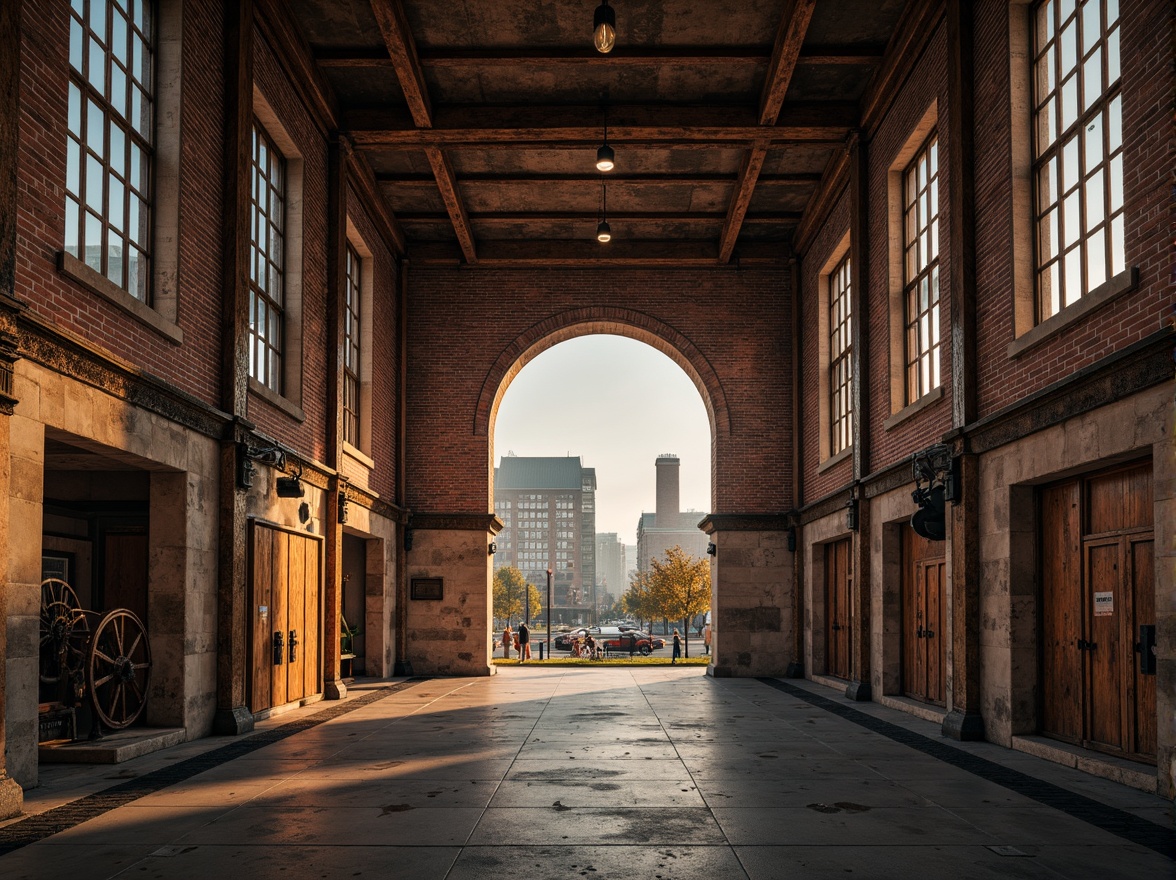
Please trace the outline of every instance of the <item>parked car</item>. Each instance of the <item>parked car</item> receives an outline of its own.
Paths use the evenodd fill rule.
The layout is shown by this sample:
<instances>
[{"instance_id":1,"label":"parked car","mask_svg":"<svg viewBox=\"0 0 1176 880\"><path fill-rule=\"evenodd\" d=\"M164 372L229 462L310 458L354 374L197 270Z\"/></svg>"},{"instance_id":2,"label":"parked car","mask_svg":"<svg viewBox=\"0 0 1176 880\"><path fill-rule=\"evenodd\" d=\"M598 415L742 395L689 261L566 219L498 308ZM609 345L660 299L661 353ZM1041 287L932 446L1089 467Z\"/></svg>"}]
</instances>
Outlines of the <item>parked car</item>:
<instances>
[{"instance_id":1,"label":"parked car","mask_svg":"<svg viewBox=\"0 0 1176 880\"><path fill-rule=\"evenodd\" d=\"M573 642L578 639L583 638L592 630L594 636L598 635L599 628L580 627L566 632L558 633L553 640L553 650L571 651Z\"/></svg>"},{"instance_id":2,"label":"parked car","mask_svg":"<svg viewBox=\"0 0 1176 880\"><path fill-rule=\"evenodd\" d=\"M628 653L648 656L651 652L665 647L665 640L634 629L598 637L598 641L611 653Z\"/></svg>"}]
</instances>

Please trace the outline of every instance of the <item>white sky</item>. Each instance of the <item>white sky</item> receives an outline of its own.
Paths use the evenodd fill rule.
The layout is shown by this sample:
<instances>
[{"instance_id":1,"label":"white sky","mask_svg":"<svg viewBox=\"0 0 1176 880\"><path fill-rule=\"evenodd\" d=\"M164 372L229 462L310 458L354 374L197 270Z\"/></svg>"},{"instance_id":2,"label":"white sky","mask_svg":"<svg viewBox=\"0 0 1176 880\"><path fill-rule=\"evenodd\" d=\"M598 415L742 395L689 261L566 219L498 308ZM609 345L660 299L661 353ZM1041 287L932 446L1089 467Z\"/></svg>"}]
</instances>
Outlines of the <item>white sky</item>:
<instances>
[{"instance_id":1,"label":"white sky","mask_svg":"<svg viewBox=\"0 0 1176 880\"><path fill-rule=\"evenodd\" d=\"M560 343L529 362L507 389L496 419L494 441L495 465L511 450L518 456L581 456L583 466L597 469L596 532L617 532L623 543L636 544L636 523L641 513L655 511L655 460L659 454L674 453L680 458L680 508L710 512L710 428L700 393L680 367L656 349L625 337L595 334Z\"/></svg>"}]
</instances>

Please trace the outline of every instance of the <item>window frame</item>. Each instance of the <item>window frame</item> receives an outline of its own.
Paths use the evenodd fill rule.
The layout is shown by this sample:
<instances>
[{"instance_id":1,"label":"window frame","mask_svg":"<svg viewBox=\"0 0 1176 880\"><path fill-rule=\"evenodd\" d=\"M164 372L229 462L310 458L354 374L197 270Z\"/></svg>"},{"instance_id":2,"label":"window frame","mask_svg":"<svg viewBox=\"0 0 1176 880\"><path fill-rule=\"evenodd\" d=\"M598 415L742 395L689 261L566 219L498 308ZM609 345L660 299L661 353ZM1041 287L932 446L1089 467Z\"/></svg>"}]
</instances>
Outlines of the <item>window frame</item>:
<instances>
[{"instance_id":1,"label":"window frame","mask_svg":"<svg viewBox=\"0 0 1176 880\"><path fill-rule=\"evenodd\" d=\"M933 129L918 148L902 174L902 251L905 400L908 406L931 393L942 384L941 282L939 270L939 193L938 130ZM925 308L921 295L925 280L927 293ZM917 176L922 172L925 156L926 182Z\"/></svg>"},{"instance_id":2,"label":"window frame","mask_svg":"<svg viewBox=\"0 0 1176 880\"><path fill-rule=\"evenodd\" d=\"M827 363L829 390L830 453L835 456L853 446L853 421L854 415L852 393L853 369L853 345L852 341L853 305L852 260L848 250L829 274L828 319L829 356Z\"/></svg>"},{"instance_id":3,"label":"window frame","mask_svg":"<svg viewBox=\"0 0 1176 880\"><path fill-rule=\"evenodd\" d=\"M362 338L361 332L362 298L362 261L357 250L349 241L345 243L345 293L343 306L344 346L342 400L343 424L343 441L359 449L361 443L361 374Z\"/></svg>"},{"instance_id":4,"label":"window frame","mask_svg":"<svg viewBox=\"0 0 1176 880\"><path fill-rule=\"evenodd\" d=\"M86 284L105 293L108 285L150 309L153 296L154 192L156 145L155 117L158 103L158 36L161 15L152 0L134 0L117 4L111 0L85 0L84 14L79 14L72 3L66 8L70 34L67 80L66 168L63 204L65 238L62 262ZM100 178L100 214L94 213L90 199L91 178L95 171ZM111 91L116 69L123 78L122 110L118 109ZM111 239L117 237L120 249L118 279L112 278ZM121 55L115 48L115 27L120 16L125 25L125 41ZM96 267L90 255L91 219L98 229L98 257ZM101 144L96 150L91 112L101 113ZM112 183L117 181L122 193L118 215L112 214ZM120 132L121 172L113 157L113 128ZM94 78L93 52L101 51L101 85ZM94 28L93 9L102 7L101 37ZM136 92L142 96L138 126L132 118ZM131 271L131 254L136 254L134 276ZM134 183L134 165L138 166L138 184ZM111 218L121 217L121 229ZM91 271L102 281L87 276ZM147 59L136 64L135 57Z\"/></svg>"},{"instance_id":5,"label":"window frame","mask_svg":"<svg viewBox=\"0 0 1176 880\"><path fill-rule=\"evenodd\" d=\"M250 205L249 338L249 375L262 386L279 395L285 392L284 367L286 329L285 276L286 243L285 236L288 195L286 189L287 170L285 157L260 120L254 117L252 129ZM269 197L276 191L278 210L262 212L259 196L263 184L267 194L266 207L274 203ZM261 263L276 273L277 291L271 290L268 270L264 287L259 282ZM260 248L260 233L264 222L267 232L266 250ZM260 370L259 356L266 353L265 370ZM266 173L275 169L277 173L276 184ZM266 153L265 170L260 167L263 148ZM277 245L267 236L271 232L276 233ZM259 321L262 311L266 320Z\"/></svg>"},{"instance_id":6,"label":"window frame","mask_svg":"<svg viewBox=\"0 0 1176 880\"><path fill-rule=\"evenodd\" d=\"M1060 22L1061 4L1055 0L1040 0L1030 6L1028 27L1033 279L1033 320L1037 326L1068 310L1127 270L1124 183L1124 141L1122 129L1122 65L1119 49L1122 15L1109 24L1106 0L1077 0L1071 13ZM1097 56L1097 73L1102 88L1085 109L1089 64ZM1099 36L1086 48L1087 9L1098 8ZM1063 69L1064 33L1073 26L1074 65ZM1088 129L1097 121L1103 122L1098 133L1099 162L1088 164L1092 141ZM1072 81L1074 92L1073 119L1063 128L1066 99L1065 86ZM1092 274L1091 252L1101 244L1100 278ZM1074 144L1072 182L1066 172L1070 144ZM1098 211L1091 211L1093 194L1100 188ZM1111 78L1111 48L1115 50L1115 79ZM1042 31L1047 14L1051 19L1044 41ZM1072 254L1076 263L1076 279L1069 265ZM1068 230L1072 224L1077 230L1072 238ZM1092 224L1091 213L1100 215ZM1077 294L1071 290L1076 280Z\"/></svg>"}]
</instances>

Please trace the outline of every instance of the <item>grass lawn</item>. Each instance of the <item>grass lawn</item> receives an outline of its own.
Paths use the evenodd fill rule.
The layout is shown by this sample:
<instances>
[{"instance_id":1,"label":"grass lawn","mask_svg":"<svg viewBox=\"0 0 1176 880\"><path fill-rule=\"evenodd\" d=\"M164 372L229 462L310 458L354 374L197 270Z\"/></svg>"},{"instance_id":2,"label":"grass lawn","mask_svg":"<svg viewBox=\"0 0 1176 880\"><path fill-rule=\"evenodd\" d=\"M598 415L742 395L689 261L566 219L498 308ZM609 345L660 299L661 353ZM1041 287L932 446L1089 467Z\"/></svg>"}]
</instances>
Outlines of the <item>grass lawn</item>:
<instances>
[{"instance_id":1,"label":"grass lawn","mask_svg":"<svg viewBox=\"0 0 1176 880\"><path fill-rule=\"evenodd\" d=\"M631 666L671 666L671 657L646 657L636 656L631 659L627 656L600 660L591 660L571 657L567 655L558 656L540 661L536 657L523 665L530 666L536 665L566 667ZM685 666L706 667L709 663L709 656L681 658L676 665ZM518 658L505 659L497 656L492 662L497 666L519 666Z\"/></svg>"}]
</instances>

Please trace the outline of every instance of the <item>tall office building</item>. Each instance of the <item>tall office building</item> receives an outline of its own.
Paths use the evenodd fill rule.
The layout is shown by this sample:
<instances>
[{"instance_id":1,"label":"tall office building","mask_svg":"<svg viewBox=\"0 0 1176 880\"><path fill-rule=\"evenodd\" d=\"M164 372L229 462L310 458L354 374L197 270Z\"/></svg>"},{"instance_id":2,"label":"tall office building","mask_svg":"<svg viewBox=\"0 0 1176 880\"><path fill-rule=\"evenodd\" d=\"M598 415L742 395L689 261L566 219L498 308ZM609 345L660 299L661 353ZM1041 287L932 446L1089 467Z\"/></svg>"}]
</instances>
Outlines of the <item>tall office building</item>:
<instances>
[{"instance_id":1,"label":"tall office building","mask_svg":"<svg viewBox=\"0 0 1176 880\"><path fill-rule=\"evenodd\" d=\"M609 605L623 595L628 586L626 547L619 539L617 533L597 533L596 538L597 599L600 605Z\"/></svg>"},{"instance_id":2,"label":"tall office building","mask_svg":"<svg viewBox=\"0 0 1176 880\"><path fill-rule=\"evenodd\" d=\"M648 571L650 558L659 558L669 549L677 545L692 556L700 557L706 554L707 536L697 526L706 513L697 511L680 511L679 475L680 471L680 459L674 454L662 454L656 459L656 508L654 513L642 513L637 526L637 571Z\"/></svg>"},{"instance_id":3,"label":"tall office building","mask_svg":"<svg viewBox=\"0 0 1176 880\"><path fill-rule=\"evenodd\" d=\"M596 480L594 468L583 468L580 457L530 457L504 456L495 470L495 511L505 524L496 541L498 549L494 564L496 569L510 565L518 567L525 578L545 592L547 569L553 572L552 620L556 623L575 623L591 621L595 607L596 558L595 529L595 498Z\"/></svg>"}]
</instances>

